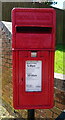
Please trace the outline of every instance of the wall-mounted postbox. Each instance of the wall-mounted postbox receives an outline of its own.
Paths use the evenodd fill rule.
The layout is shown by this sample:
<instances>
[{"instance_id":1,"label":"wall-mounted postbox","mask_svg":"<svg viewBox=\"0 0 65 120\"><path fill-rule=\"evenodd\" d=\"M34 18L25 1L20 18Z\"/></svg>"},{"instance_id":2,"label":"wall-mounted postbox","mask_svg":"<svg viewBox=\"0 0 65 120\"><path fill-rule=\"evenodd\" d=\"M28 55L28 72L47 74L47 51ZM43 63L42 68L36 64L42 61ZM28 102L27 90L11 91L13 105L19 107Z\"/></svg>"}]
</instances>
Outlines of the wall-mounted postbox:
<instances>
[{"instance_id":1,"label":"wall-mounted postbox","mask_svg":"<svg viewBox=\"0 0 65 120\"><path fill-rule=\"evenodd\" d=\"M42 109L49 108L53 107L53 99L54 75L54 59L55 41L55 10L51 8L14 8L12 12L12 41L13 59L13 98L14 108L17 109Z\"/></svg>"}]
</instances>

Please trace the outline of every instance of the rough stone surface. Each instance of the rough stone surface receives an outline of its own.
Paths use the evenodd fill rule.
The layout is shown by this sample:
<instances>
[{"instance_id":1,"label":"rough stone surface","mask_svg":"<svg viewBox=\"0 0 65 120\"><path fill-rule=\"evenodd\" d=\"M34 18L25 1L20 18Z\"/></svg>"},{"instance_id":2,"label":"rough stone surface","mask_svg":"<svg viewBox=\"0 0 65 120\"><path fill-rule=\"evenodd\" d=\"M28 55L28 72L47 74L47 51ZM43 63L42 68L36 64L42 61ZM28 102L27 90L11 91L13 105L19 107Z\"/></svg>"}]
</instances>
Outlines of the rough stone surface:
<instances>
[{"instance_id":1,"label":"rough stone surface","mask_svg":"<svg viewBox=\"0 0 65 120\"><path fill-rule=\"evenodd\" d=\"M14 116L10 115L10 113L5 109L7 108L4 108L1 104L0 107L0 120L3 118L14 118Z\"/></svg>"}]
</instances>

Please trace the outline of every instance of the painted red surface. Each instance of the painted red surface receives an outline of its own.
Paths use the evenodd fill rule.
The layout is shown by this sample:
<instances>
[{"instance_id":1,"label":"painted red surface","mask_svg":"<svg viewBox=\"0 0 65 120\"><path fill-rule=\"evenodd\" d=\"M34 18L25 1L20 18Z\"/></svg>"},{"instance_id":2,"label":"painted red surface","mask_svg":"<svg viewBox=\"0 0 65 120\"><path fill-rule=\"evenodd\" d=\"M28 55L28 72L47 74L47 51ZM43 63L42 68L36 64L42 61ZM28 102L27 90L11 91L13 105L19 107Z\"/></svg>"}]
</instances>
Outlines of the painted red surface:
<instances>
[{"instance_id":1,"label":"painted red surface","mask_svg":"<svg viewBox=\"0 0 65 120\"><path fill-rule=\"evenodd\" d=\"M56 32L55 23L56 14L55 16L55 10L51 8L16 8L12 10L12 41L13 59L13 105L15 109L44 109L53 107L54 101L53 103L54 89L54 59L55 41L55 30ZM40 61L42 62L42 66L41 83L41 91L30 91L32 92L26 91L26 61ZM31 55L32 51L34 53L36 53L36 57L32 57Z\"/></svg>"}]
</instances>

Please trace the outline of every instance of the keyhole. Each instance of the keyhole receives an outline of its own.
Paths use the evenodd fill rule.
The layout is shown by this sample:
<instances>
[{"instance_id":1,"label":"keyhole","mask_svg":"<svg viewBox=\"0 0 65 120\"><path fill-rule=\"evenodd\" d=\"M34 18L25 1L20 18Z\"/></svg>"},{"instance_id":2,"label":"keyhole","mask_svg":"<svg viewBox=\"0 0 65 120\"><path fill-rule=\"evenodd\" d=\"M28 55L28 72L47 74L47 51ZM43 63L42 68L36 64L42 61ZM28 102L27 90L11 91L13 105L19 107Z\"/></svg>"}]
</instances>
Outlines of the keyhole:
<instances>
[{"instance_id":1,"label":"keyhole","mask_svg":"<svg viewBox=\"0 0 65 120\"><path fill-rule=\"evenodd\" d=\"M23 81L23 78L20 79Z\"/></svg>"}]
</instances>

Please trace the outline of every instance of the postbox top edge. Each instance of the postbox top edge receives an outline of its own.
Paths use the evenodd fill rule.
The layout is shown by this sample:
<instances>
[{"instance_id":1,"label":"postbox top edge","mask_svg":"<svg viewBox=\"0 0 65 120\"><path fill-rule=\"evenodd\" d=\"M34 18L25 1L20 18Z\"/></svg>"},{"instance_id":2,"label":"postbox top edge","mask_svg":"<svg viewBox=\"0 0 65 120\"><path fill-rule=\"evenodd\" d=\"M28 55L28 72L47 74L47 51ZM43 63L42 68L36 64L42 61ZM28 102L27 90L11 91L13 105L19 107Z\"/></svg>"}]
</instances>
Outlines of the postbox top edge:
<instances>
[{"instance_id":1,"label":"postbox top edge","mask_svg":"<svg viewBox=\"0 0 65 120\"><path fill-rule=\"evenodd\" d=\"M25 10L26 11L34 12L32 10L36 11L40 10L39 11L51 12L55 12L55 9L53 8L14 8L13 7L12 12L16 13L14 12L21 12Z\"/></svg>"}]
</instances>

